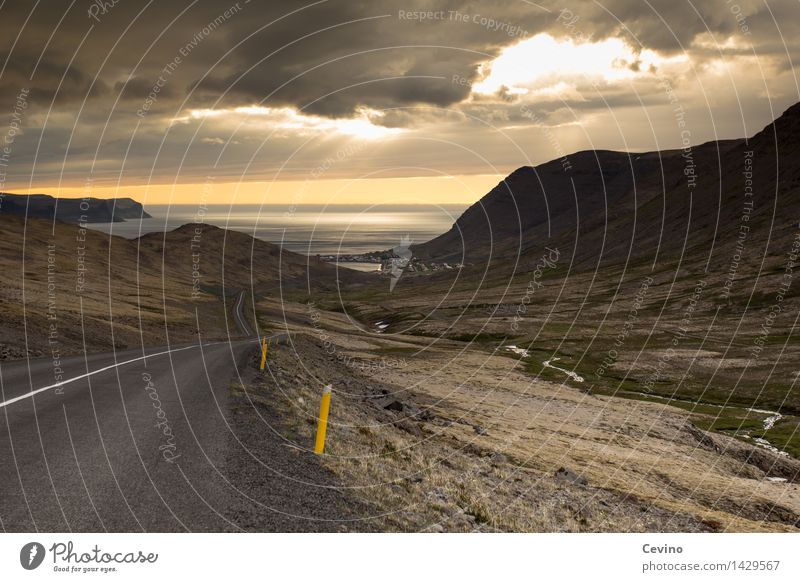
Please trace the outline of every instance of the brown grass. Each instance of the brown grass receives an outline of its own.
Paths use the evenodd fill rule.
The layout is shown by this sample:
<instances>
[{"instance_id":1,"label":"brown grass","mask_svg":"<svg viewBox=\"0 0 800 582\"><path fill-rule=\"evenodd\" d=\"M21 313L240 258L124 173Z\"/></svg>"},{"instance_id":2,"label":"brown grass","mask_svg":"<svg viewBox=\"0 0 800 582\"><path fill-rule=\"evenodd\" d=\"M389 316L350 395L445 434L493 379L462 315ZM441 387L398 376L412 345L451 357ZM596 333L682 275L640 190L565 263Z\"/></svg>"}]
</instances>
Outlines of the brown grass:
<instances>
[{"instance_id":1,"label":"brown grass","mask_svg":"<svg viewBox=\"0 0 800 582\"><path fill-rule=\"evenodd\" d=\"M800 493L796 484L766 482L764 470L739 460L746 445L715 434L712 447L691 426L688 413L663 405L587 395L574 388L528 377L512 359L445 342L407 359L408 366L364 374L336 359L340 354L366 360L399 348L424 347L421 338L344 333L348 321L340 314L325 312L318 329L300 326L304 306L284 306L299 335L294 336L294 345L274 350L270 374L262 389L281 394L279 399L303 446L311 446L320 387L331 381L335 389L325 462L375 507L376 520L386 530L509 531L756 531L793 529L800 512ZM562 465L587 477L587 487L558 481L553 474ZM392 412L383 407L392 400L403 402L404 412ZM319 329L324 329L331 344L323 346Z\"/></svg>"}]
</instances>

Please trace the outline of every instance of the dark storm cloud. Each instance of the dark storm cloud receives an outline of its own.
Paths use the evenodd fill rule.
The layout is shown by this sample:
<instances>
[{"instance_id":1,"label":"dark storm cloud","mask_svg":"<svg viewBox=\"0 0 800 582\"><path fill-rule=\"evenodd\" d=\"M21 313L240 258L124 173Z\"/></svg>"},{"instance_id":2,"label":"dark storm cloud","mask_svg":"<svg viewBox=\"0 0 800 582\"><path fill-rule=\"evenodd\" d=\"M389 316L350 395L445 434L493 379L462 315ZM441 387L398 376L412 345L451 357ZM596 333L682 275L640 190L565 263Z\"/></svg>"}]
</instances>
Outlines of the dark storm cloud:
<instances>
[{"instance_id":1,"label":"dark storm cloud","mask_svg":"<svg viewBox=\"0 0 800 582\"><path fill-rule=\"evenodd\" d=\"M197 85L197 93L207 99L226 91L232 98L256 103L266 99L273 105L290 105L303 108L308 112L337 117L352 115L359 106L377 109L418 103L445 107L467 97L468 88L444 82L456 74L474 78L478 63L496 55L509 39L485 29L445 20L418 21L397 15L416 12L419 6L431 6L431 2L400 2L386 3L332 2L309 10L307 18L295 18L285 26L259 28L242 31L242 37L251 36L231 55L226 64L232 71L227 75L212 69ZM460 3L446 3L438 9L446 14Z\"/></svg>"},{"instance_id":2,"label":"dark storm cloud","mask_svg":"<svg viewBox=\"0 0 800 582\"><path fill-rule=\"evenodd\" d=\"M144 3L121 0L91 18L87 13L95 2L43 1L31 12L31 2L5 2L0 22L5 66L0 89L12 91L33 75L29 83L41 91L43 100L52 95L64 74L66 79L59 91L61 101L81 100L91 91L90 97L106 97L108 86L120 90L131 73L136 79L125 90L127 100L138 92L144 99L156 82L163 67L180 57L180 66L168 79L170 98L184 97L192 90L194 102L211 103L224 93L226 104L259 102L269 96L270 104L306 107L316 113L335 116L349 115L359 106L381 108L419 103L445 107L466 98L468 88L436 81L456 75L475 81L478 65L499 53L503 47L545 30L557 36L581 35L597 40L613 36L627 36L633 45L671 53L691 48L693 40L710 29L722 39L737 32L739 24L732 8L745 15L753 43L763 51L783 51L772 18L777 18L790 39L797 28L796 5L788 0L782 3L660 0L607 0L603 2L540 2L546 11L526 1L440 2L399 0L382 2L332 0L319 3L293 1L236 3L206 0ZM404 82L380 81L396 77L407 78ZM161 106L171 105L164 94ZM514 26L518 35L506 34Z\"/></svg>"},{"instance_id":3,"label":"dark storm cloud","mask_svg":"<svg viewBox=\"0 0 800 582\"><path fill-rule=\"evenodd\" d=\"M469 95L469 87L456 85L450 81L454 71L474 77L474 65L461 59L434 57L428 62L408 58L410 53L425 54L429 57L443 51L436 49L406 48L389 48L365 54L342 55L332 63L318 63L301 70L287 66L275 72L273 62L266 62L245 75L237 72L226 77L207 79L197 87L197 95L204 97L203 102L215 101L221 93L227 92L226 101L237 101L275 106L285 105L297 107L307 113L337 117L351 117L359 107L381 109L418 104L424 104L443 107L462 101Z\"/></svg>"},{"instance_id":4,"label":"dark storm cloud","mask_svg":"<svg viewBox=\"0 0 800 582\"><path fill-rule=\"evenodd\" d=\"M0 53L0 62L7 63L0 84L0 92L4 94L13 93L24 87L30 89L32 103L49 106L54 101L56 106L69 104L88 98L107 96L109 91L107 85L101 80L95 78L76 66L69 67L67 62L54 58L40 61L33 75L33 64L39 56L35 53L18 50L12 55Z\"/></svg>"},{"instance_id":5,"label":"dark storm cloud","mask_svg":"<svg viewBox=\"0 0 800 582\"><path fill-rule=\"evenodd\" d=\"M726 7L725 1L690 2L683 0L645 0L634 2L627 0L607 0L603 2L574 3L574 11L567 2L564 7L581 17L581 25L598 38L613 36L627 36L633 45L668 53L681 52L688 49L696 36L711 30L726 36L736 30L736 22Z\"/></svg>"}]
</instances>

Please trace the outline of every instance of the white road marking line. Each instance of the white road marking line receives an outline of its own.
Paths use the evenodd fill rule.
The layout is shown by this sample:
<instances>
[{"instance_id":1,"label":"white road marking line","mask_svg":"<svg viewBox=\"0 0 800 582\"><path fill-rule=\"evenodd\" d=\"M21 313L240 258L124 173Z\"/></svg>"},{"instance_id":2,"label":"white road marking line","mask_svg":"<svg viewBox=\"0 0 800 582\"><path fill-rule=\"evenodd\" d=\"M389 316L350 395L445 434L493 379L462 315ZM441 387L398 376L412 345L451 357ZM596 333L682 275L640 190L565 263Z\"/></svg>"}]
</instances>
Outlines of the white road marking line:
<instances>
[{"instance_id":1,"label":"white road marking line","mask_svg":"<svg viewBox=\"0 0 800 582\"><path fill-rule=\"evenodd\" d=\"M37 394L92 376L96 374L116 368L125 365L151 358L201 347L197 344L180 348L176 348L139 357L114 364L47 386L32 391L0 403L0 409L15 403L32 397ZM229 342L222 341L203 344L203 346L209 346L222 344ZM268 337L273 338L284 334L276 334Z\"/></svg>"},{"instance_id":2,"label":"white road marking line","mask_svg":"<svg viewBox=\"0 0 800 582\"><path fill-rule=\"evenodd\" d=\"M37 394L68 384L114 368L151 358L200 347L200 344L172 349L142 356L107 366L51 385L40 388L0 403L0 408L2 408L31 397ZM204 345L208 346L227 342L214 342Z\"/></svg>"}]
</instances>

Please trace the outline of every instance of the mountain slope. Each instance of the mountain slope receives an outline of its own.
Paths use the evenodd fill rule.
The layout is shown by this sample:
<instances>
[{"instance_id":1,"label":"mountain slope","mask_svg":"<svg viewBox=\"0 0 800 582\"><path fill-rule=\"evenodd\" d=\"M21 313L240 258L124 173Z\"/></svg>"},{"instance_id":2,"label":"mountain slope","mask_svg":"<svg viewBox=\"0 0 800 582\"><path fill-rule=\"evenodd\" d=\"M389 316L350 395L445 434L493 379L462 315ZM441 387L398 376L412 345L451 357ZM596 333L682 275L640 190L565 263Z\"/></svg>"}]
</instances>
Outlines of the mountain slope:
<instances>
[{"instance_id":1,"label":"mountain slope","mask_svg":"<svg viewBox=\"0 0 800 582\"><path fill-rule=\"evenodd\" d=\"M658 261L685 258L721 268L727 261L742 224L749 227L747 238L751 257L771 255L790 244L795 218L800 215L800 137L800 104L796 105L752 138L711 142L681 150L658 151L641 154L604 151L585 151L570 155L567 167L560 160L518 169L464 213L447 233L412 249L416 257L429 260L448 261L526 271L531 266L525 256L548 245L574 255L573 268L587 270L612 264L623 264L628 260ZM746 183L745 171L752 172L752 183Z\"/></svg>"},{"instance_id":2,"label":"mountain slope","mask_svg":"<svg viewBox=\"0 0 800 582\"><path fill-rule=\"evenodd\" d=\"M243 311L252 324L252 298L306 295L310 289L333 291L339 283L357 287L366 275L326 264L315 259L280 250L277 246L243 234L208 225L189 224L167 233L154 233L132 240L57 222L0 214L0 305L4 324L0 330L0 358L51 355L55 358L68 354L119 349L140 345L157 345L194 340L199 332L205 339L238 335L237 326L230 318L233 299L245 289L247 301Z\"/></svg>"}]
</instances>

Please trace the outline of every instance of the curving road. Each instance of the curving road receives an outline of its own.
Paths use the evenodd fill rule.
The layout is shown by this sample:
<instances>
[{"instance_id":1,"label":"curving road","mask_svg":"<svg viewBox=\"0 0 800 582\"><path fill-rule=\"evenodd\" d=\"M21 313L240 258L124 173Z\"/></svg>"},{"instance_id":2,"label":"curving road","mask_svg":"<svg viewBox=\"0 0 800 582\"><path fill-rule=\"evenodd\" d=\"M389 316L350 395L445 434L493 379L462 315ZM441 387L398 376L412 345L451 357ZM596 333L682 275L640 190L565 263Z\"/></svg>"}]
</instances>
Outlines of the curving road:
<instances>
[{"instance_id":1,"label":"curving road","mask_svg":"<svg viewBox=\"0 0 800 582\"><path fill-rule=\"evenodd\" d=\"M234 319L238 328L242 335L246 336L250 336L251 334L250 328L244 315L243 310L245 303L245 291L241 291L236 298L233 310Z\"/></svg>"},{"instance_id":2,"label":"curving road","mask_svg":"<svg viewBox=\"0 0 800 582\"><path fill-rule=\"evenodd\" d=\"M115 353L62 358L58 371L50 359L4 362L0 364L0 531L336 531L342 529L352 506L335 487L335 479L312 456L286 446L272 425L282 422L266 407L256 415L249 401L232 393L232 383L238 384L237 372L252 375L259 340L254 339L120 351ZM243 293L233 309L240 326Z\"/></svg>"}]
</instances>

